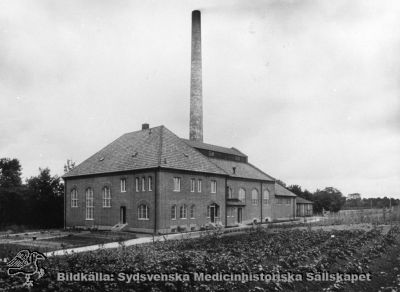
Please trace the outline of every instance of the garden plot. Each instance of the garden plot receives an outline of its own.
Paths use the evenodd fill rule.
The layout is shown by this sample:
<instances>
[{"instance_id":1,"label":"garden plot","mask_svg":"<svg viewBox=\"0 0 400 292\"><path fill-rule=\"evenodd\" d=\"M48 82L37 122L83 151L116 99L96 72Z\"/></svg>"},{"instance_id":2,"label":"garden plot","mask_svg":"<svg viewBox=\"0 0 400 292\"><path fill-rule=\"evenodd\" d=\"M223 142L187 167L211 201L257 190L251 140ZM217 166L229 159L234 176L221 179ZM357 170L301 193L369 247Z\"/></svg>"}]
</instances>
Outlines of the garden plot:
<instances>
[{"instance_id":1,"label":"garden plot","mask_svg":"<svg viewBox=\"0 0 400 292\"><path fill-rule=\"evenodd\" d=\"M396 284L396 280L399 275L397 258L392 256L400 253L399 237L400 229L396 224L385 234L381 228L373 228L366 230L303 230L295 229L271 230L257 229L246 233L222 237L218 234L205 236L200 238L181 240L170 240L135 246L97 251L50 258L42 264L48 273L33 287L32 291L84 291L88 290L93 291L154 291L324 291L364 291L369 287L374 287L373 291L379 290L382 285L381 278L383 272L387 276L384 288ZM320 273L324 272L337 273L371 273L372 282L351 284L346 282L326 281L322 282L310 281L291 282L261 281L194 281L191 277L190 281L147 281L126 283L122 281L100 282L58 282L56 276L58 271L89 273L97 272L115 274L122 272L131 273L175 273L190 274L202 272L207 273L239 274L244 273ZM0 273L0 277L8 288L15 284L15 279L11 279ZM388 258L394 260L387 263Z\"/></svg>"}]
</instances>

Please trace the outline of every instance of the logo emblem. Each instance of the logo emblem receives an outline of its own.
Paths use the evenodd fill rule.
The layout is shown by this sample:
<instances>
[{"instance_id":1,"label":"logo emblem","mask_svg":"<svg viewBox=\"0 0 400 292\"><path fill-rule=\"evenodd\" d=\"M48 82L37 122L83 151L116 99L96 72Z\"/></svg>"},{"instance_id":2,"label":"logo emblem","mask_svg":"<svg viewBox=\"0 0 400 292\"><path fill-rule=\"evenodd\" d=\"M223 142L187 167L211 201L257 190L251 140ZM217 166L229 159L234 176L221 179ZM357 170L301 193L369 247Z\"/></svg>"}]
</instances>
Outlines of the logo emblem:
<instances>
[{"instance_id":1,"label":"logo emblem","mask_svg":"<svg viewBox=\"0 0 400 292\"><path fill-rule=\"evenodd\" d=\"M45 268L40 268L38 264L38 260L45 260L46 256L39 252L35 251L31 252L30 250L26 249L18 252L18 254L11 260L7 264L7 274L11 276L17 275L21 274L25 276L25 281L23 285L29 288L33 286L33 282L32 277L37 276L36 280L42 278L45 273Z\"/></svg>"}]
</instances>

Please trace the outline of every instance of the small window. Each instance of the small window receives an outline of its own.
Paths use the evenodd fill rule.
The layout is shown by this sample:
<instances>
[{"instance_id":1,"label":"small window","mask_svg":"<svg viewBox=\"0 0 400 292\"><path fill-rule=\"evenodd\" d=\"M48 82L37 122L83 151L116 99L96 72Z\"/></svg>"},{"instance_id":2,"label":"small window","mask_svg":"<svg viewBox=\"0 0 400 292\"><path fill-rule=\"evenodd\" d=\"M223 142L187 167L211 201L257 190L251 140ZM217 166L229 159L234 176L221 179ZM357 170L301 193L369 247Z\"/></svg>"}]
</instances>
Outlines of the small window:
<instances>
[{"instance_id":1,"label":"small window","mask_svg":"<svg viewBox=\"0 0 400 292\"><path fill-rule=\"evenodd\" d=\"M86 220L93 220L94 218L93 214L94 204L93 199L94 201L93 194L93 190L90 188L89 187L86 191Z\"/></svg>"},{"instance_id":2,"label":"small window","mask_svg":"<svg viewBox=\"0 0 400 292\"><path fill-rule=\"evenodd\" d=\"M233 198L233 193L232 188L228 187L228 197L229 199Z\"/></svg>"},{"instance_id":3,"label":"small window","mask_svg":"<svg viewBox=\"0 0 400 292\"><path fill-rule=\"evenodd\" d=\"M148 178L148 191L152 191L152 178L150 175Z\"/></svg>"},{"instance_id":4,"label":"small window","mask_svg":"<svg viewBox=\"0 0 400 292\"><path fill-rule=\"evenodd\" d=\"M171 218L172 220L176 220L177 214L177 209L176 205L173 205L171 208Z\"/></svg>"},{"instance_id":5,"label":"small window","mask_svg":"<svg viewBox=\"0 0 400 292\"><path fill-rule=\"evenodd\" d=\"M139 192L139 178L136 177L135 180L135 188L136 192Z\"/></svg>"},{"instance_id":6,"label":"small window","mask_svg":"<svg viewBox=\"0 0 400 292\"><path fill-rule=\"evenodd\" d=\"M126 180L127 179L123 178L120 180L121 192L126 192Z\"/></svg>"},{"instance_id":7,"label":"small window","mask_svg":"<svg viewBox=\"0 0 400 292\"><path fill-rule=\"evenodd\" d=\"M189 191L194 192L195 192L195 180L193 177L191 180L191 190Z\"/></svg>"},{"instance_id":8,"label":"small window","mask_svg":"<svg viewBox=\"0 0 400 292\"><path fill-rule=\"evenodd\" d=\"M76 189L72 189L70 195L71 193L71 207L73 208L78 207L78 196L77 191Z\"/></svg>"},{"instance_id":9,"label":"small window","mask_svg":"<svg viewBox=\"0 0 400 292\"><path fill-rule=\"evenodd\" d=\"M186 205L182 205L180 208L180 219L186 219L187 217L187 209Z\"/></svg>"},{"instance_id":10,"label":"small window","mask_svg":"<svg viewBox=\"0 0 400 292\"><path fill-rule=\"evenodd\" d=\"M149 220L149 209L147 205L143 204L141 204L140 206L139 204L138 211L138 219L141 220Z\"/></svg>"},{"instance_id":11,"label":"small window","mask_svg":"<svg viewBox=\"0 0 400 292\"><path fill-rule=\"evenodd\" d=\"M104 187L102 191L103 199L103 208L107 208L111 207L111 197L110 188L106 186L107 187Z\"/></svg>"},{"instance_id":12,"label":"small window","mask_svg":"<svg viewBox=\"0 0 400 292\"><path fill-rule=\"evenodd\" d=\"M192 205L190 208L190 217L191 219L195 219L195 205Z\"/></svg>"},{"instance_id":13,"label":"small window","mask_svg":"<svg viewBox=\"0 0 400 292\"><path fill-rule=\"evenodd\" d=\"M213 151L209 151L209 155L210 157L214 157L215 153Z\"/></svg>"},{"instance_id":14,"label":"small window","mask_svg":"<svg viewBox=\"0 0 400 292\"><path fill-rule=\"evenodd\" d=\"M146 181L145 177L142 177L142 185L141 183L142 187L142 190L144 193L145 189Z\"/></svg>"},{"instance_id":15,"label":"small window","mask_svg":"<svg viewBox=\"0 0 400 292\"><path fill-rule=\"evenodd\" d=\"M211 183L211 193L216 193L217 191L217 182L214 180L212 180Z\"/></svg>"},{"instance_id":16,"label":"small window","mask_svg":"<svg viewBox=\"0 0 400 292\"><path fill-rule=\"evenodd\" d=\"M255 189L253 189L252 192L252 204L254 205L258 205L258 200L259 202L258 197L258 191Z\"/></svg>"},{"instance_id":17,"label":"small window","mask_svg":"<svg viewBox=\"0 0 400 292\"><path fill-rule=\"evenodd\" d=\"M264 204L269 204L269 192L268 190L264 190L263 193L263 198Z\"/></svg>"},{"instance_id":18,"label":"small window","mask_svg":"<svg viewBox=\"0 0 400 292\"><path fill-rule=\"evenodd\" d=\"M245 203L246 191L242 188L239 189L239 194L238 199L241 201Z\"/></svg>"},{"instance_id":19,"label":"small window","mask_svg":"<svg viewBox=\"0 0 400 292\"><path fill-rule=\"evenodd\" d=\"M174 177L174 191L176 192L180 192L181 186L181 178L179 177Z\"/></svg>"},{"instance_id":20,"label":"small window","mask_svg":"<svg viewBox=\"0 0 400 292\"><path fill-rule=\"evenodd\" d=\"M202 181L200 178L197 182L197 192L202 192Z\"/></svg>"}]
</instances>

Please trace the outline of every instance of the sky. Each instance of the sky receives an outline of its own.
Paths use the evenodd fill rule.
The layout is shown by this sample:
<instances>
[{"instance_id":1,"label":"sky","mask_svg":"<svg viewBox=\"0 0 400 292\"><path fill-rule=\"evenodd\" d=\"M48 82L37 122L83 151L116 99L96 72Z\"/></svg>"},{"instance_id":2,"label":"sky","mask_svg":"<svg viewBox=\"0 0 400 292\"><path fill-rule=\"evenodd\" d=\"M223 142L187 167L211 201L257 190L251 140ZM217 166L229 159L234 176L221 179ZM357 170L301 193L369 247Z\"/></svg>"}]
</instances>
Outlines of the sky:
<instances>
[{"instance_id":1,"label":"sky","mask_svg":"<svg viewBox=\"0 0 400 292\"><path fill-rule=\"evenodd\" d=\"M345 194L359 192L363 197L392 196L400 199L400 2L395 0L370 1L366 0L313 0L254 0L250 1L216 0L191 1L181 0L118 0L114 1L96 0L1 0L0 5L0 157L19 158L25 178L37 175L40 167L49 167L53 174L62 175L66 159L81 162L123 134L138 130L145 121L152 126L164 125L180 137L187 138L189 133L191 11L198 8L202 13L204 142L240 149L249 156L249 161L274 177L289 184L297 184L311 191L333 186Z\"/></svg>"}]
</instances>

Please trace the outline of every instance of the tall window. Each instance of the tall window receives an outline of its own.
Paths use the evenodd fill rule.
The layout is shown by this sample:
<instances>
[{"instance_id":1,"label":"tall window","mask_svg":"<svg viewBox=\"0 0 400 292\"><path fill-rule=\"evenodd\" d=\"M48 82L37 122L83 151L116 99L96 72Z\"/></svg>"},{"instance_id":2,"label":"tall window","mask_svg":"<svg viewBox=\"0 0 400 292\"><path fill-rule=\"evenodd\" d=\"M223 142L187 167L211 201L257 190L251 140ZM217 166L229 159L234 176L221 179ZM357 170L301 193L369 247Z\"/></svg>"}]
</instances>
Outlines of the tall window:
<instances>
[{"instance_id":1,"label":"tall window","mask_svg":"<svg viewBox=\"0 0 400 292\"><path fill-rule=\"evenodd\" d=\"M111 207L111 197L110 188L106 186L105 186L102 191L103 201L103 206L104 208L109 207Z\"/></svg>"},{"instance_id":2,"label":"tall window","mask_svg":"<svg viewBox=\"0 0 400 292\"><path fill-rule=\"evenodd\" d=\"M139 192L139 178L136 177L135 180L135 188L136 192Z\"/></svg>"},{"instance_id":3,"label":"tall window","mask_svg":"<svg viewBox=\"0 0 400 292\"><path fill-rule=\"evenodd\" d=\"M191 205L190 210L190 218L193 219L195 218L195 205Z\"/></svg>"},{"instance_id":4,"label":"tall window","mask_svg":"<svg viewBox=\"0 0 400 292\"><path fill-rule=\"evenodd\" d=\"M141 204L140 206L139 204L138 211L138 219L141 220L149 220L149 209L147 205L143 204Z\"/></svg>"},{"instance_id":5,"label":"tall window","mask_svg":"<svg viewBox=\"0 0 400 292\"><path fill-rule=\"evenodd\" d=\"M187 209L186 205L182 205L180 208L180 218L182 219L186 219L187 217Z\"/></svg>"},{"instance_id":6,"label":"tall window","mask_svg":"<svg viewBox=\"0 0 400 292\"><path fill-rule=\"evenodd\" d=\"M217 182L214 180L212 180L211 183L211 193L216 193L217 189Z\"/></svg>"},{"instance_id":7,"label":"tall window","mask_svg":"<svg viewBox=\"0 0 400 292\"><path fill-rule=\"evenodd\" d=\"M197 192L202 192L202 181L200 178L197 182Z\"/></svg>"},{"instance_id":8,"label":"tall window","mask_svg":"<svg viewBox=\"0 0 400 292\"><path fill-rule=\"evenodd\" d=\"M146 181L145 177L142 177L142 185L141 183L142 187L142 188L143 193L145 191L145 187Z\"/></svg>"},{"instance_id":9,"label":"tall window","mask_svg":"<svg viewBox=\"0 0 400 292\"><path fill-rule=\"evenodd\" d=\"M120 181L121 192L126 192L126 179L124 178L123 177Z\"/></svg>"},{"instance_id":10,"label":"tall window","mask_svg":"<svg viewBox=\"0 0 400 292\"><path fill-rule=\"evenodd\" d=\"M77 191L76 189L72 189L70 195L71 193L71 207L78 207L78 198Z\"/></svg>"},{"instance_id":11,"label":"tall window","mask_svg":"<svg viewBox=\"0 0 400 292\"><path fill-rule=\"evenodd\" d=\"M93 200L93 190L90 188L89 187L86 191L86 220L93 220L93 211L94 207Z\"/></svg>"},{"instance_id":12,"label":"tall window","mask_svg":"<svg viewBox=\"0 0 400 292\"><path fill-rule=\"evenodd\" d=\"M228 197L229 199L233 198L232 188L228 187Z\"/></svg>"},{"instance_id":13,"label":"tall window","mask_svg":"<svg viewBox=\"0 0 400 292\"><path fill-rule=\"evenodd\" d=\"M181 186L181 178L179 177L174 177L174 191L179 192L180 192Z\"/></svg>"},{"instance_id":14,"label":"tall window","mask_svg":"<svg viewBox=\"0 0 400 292\"><path fill-rule=\"evenodd\" d=\"M264 204L269 204L269 198L270 200L269 196L269 192L268 190L264 190L263 193L263 198Z\"/></svg>"},{"instance_id":15,"label":"tall window","mask_svg":"<svg viewBox=\"0 0 400 292\"><path fill-rule=\"evenodd\" d=\"M176 205L173 205L171 208L171 218L172 220L176 220L177 214L177 209Z\"/></svg>"},{"instance_id":16,"label":"tall window","mask_svg":"<svg viewBox=\"0 0 400 292\"><path fill-rule=\"evenodd\" d=\"M252 204L254 205L258 205L259 200L258 197L258 191L255 189L253 189L252 192Z\"/></svg>"},{"instance_id":17,"label":"tall window","mask_svg":"<svg viewBox=\"0 0 400 292\"><path fill-rule=\"evenodd\" d=\"M239 189L238 199L243 202L245 202L246 193L244 189L242 188Z\"/></svg>"},{"instance_id":18,"label":"tall window","mask_svg":"<svg viewBox=\"0 0 400 292\"><path fill-rule=\"evenodd\" d=\"M148 191L152 191L152 178L150 175L148 178Z\"/></svg>"},{"instance_id":19,"label":"tall window","mask_svg":"<svg viewBox=\"0 0 400 292\"><path fill-rule=\"evenodd\" d=\"M195 192L195 179L193 178L191 178L191 190L189 191L194 192Z\"/></svg>"}]
</instances>

